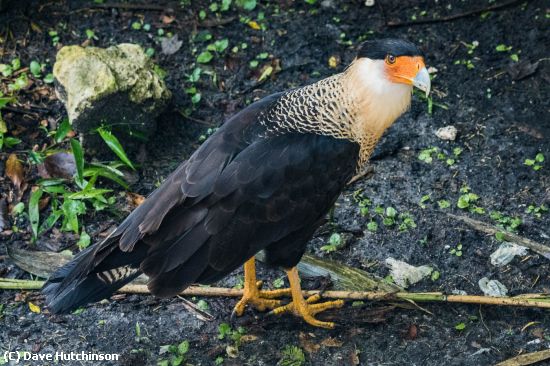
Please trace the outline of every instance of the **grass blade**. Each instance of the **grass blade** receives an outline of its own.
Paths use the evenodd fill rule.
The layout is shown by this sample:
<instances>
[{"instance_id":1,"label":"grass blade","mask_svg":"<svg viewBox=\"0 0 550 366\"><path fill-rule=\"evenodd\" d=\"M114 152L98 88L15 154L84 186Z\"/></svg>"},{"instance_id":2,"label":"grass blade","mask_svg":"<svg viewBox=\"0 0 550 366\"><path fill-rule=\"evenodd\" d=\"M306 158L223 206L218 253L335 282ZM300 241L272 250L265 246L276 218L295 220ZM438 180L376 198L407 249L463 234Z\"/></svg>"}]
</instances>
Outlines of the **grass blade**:
<instances>
[{"instance_id":1,"label":"grass blade","mask_svg":"<svg viewBox=\"0 0 550 366\"><path fill-rule=\"evenodd\" d=\"M110 149L128 166L133 170L135 169L132 163L127 156L122 146L117 138L111 132L106 130L102 128L99 128L98 131L100 135Z\"/></svg>"},{"instance_id":2,"label":"grass blade","mask_svg":"<svg viewBox=\"0 0 550 366\"><path fill-rule=\"evenodd\" d=\"M29 220L31 224L32 233L33 237L33 242L36 241L38 235L39 219L39 202L41 197L43 193L42 189L38 189L32 193L29 200L28 214L29 212Z\"/></svg>"},{"instance_id":3,"label":"grass blade","mask_svg":"<svg viewBox=\"0 0 550 366\"><path fill-rule=\"evenodd\" d=\"M83 181L84 159L82 147L79 141L75 139L71 139L70 141L73 154L75 159L77 173L77 177L79 184Z\"/></svg>"},{"instance_id":4,"label":"grass blade","mask_svg":"<svg viewBox=\"0 0 550 366\"><path fill-rule=\"evenodd\" d=\"M56 143L58 143L62 141L67 135L71 129L71 125L68 119L69 118L64 118L58 128L55 134L54 139Z\"/></svg>"}]
</instances>

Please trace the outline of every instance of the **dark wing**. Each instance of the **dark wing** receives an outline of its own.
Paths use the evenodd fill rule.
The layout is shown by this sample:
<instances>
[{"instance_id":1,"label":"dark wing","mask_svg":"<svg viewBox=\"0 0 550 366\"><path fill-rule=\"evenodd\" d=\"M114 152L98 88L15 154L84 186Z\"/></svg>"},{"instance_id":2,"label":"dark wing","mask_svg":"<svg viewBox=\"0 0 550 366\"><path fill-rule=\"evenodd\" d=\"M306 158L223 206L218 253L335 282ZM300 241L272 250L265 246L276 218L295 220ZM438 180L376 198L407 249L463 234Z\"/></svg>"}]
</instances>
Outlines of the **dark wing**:
<instances>
[{"instance_id":1,"label":"dark wing","mask_svg":"<svg viewBox=\"0 0 550 366\"><path fill-rule=\"evenodd\" d=\"M259 251L280 242L282 249L294 244L299 254L291 259L297 262L308 239L332 205L355 170L359 146L349 141L311 134L288 134L259 140L248 146L225 166L208 195L189 200L172 210L165 218L156 233L142 240L150 246L148 255L141 265L142 271L151 277L149 288L155 294L169 297L194 282L210 282L218 279L229 273ZM193 222L186 217L192 211ZM187 188L184 182L183 191Z\"/></svg>"},{"instance_id":2,"label":"dark wing","mask_svg":"<svg viewBox=\"0 0 550 366\"><path fill-rule=\"evenodd\" d=\"M258 113L279 96L275 95L252 105L231 119L214 134L125 220L109 238L82 253L50 278L43 290L51 311L61 312L107 296L143 272L151 277L149 287L154 294L162 296L173 295L193 282L214 280L226 274L260 250L288 238L303 237L304 229L311 230L330 207L354 170L359 146L351 142L317 135L295 134L266 138L262 138L256 122Z\"/></svg>"}]
</instances>

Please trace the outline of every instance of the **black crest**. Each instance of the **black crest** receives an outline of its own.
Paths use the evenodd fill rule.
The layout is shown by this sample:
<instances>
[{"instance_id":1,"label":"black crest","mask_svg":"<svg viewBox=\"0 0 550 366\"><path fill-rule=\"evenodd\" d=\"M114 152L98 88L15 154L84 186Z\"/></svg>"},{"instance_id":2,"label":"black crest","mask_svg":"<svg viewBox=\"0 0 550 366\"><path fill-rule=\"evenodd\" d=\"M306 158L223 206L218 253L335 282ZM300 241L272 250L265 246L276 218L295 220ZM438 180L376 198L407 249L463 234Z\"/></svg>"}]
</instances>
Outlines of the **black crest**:
<instances>
[{"instance_id":1,"label":"black crest","mask_svg":"<svg viewBox=\"0 0 550 366\"><path fill-rule=\"evenodd\" d=\"M382 39L378 40L374 40L366 41L360 45L357 56L358 58L383 59L389 54L397 57L400 56L423 56L422 52L411 42L400 39Z\"/></svg>"}]
</instances>

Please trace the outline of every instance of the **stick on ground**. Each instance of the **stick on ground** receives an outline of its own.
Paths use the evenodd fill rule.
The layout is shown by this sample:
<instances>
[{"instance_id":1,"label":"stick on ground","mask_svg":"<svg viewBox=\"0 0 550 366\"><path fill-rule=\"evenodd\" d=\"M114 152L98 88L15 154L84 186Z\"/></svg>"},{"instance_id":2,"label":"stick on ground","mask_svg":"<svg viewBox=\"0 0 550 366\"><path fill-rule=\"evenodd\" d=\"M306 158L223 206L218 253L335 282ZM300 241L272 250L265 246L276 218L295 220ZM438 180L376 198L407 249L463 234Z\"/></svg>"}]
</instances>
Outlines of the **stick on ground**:
<instances>
[{"instance_id":1,"label":"stick on ground","mask_svg":"<svg viewBox=\"0 0 550 366\"><path fill-rule=\"evenodd\" d=\"M307 290L302 292L305 298L316 294L321 294L323 298L353 300L388 301L441 302L475 304L509 306L542 308L546 308L550 309L550 295L540 294L526 294L513 297L494 297L471 295L448 295L438 292L415 293L407 292L397 292L393 293L387 292L365 291L329 291ZM179 294L182 296L200 296L213 297L217 296L226 297L240 297L244 294L242 289L214 287L191 286ZM41 288L45 281L21 280L0 278L0 289L9 290L37 290ZM150 294L146 285L126 285L118 291L122 293L145 294Z\"/></svg>"}]
</instances>

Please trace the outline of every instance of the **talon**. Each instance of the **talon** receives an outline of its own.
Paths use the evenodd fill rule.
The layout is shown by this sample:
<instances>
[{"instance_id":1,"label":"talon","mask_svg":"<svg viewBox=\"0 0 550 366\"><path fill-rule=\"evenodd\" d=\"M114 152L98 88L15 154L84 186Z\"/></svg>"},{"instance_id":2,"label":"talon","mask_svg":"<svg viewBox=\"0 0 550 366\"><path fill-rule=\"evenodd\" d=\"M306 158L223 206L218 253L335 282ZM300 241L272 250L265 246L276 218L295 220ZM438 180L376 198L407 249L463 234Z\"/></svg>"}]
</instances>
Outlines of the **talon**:
<instances>
[{"instance_id":1,"label":"talon","mask_svg":"<svg viewBox=\"0 0 550 366\"><path fill-rule=\"evenodd\" d=\"M263 282L261 281L256 281L255 266L254 256L244 264L245 273L244 296L237 302L232 313L232 319L235 316L240 316L245 312L246 305L250 304L260 311L276 308L282 305L282 301L278 300L275 300L275 298L290 294L290 289L266 290L260 290Z\"/></svg>"}]
</instances>

